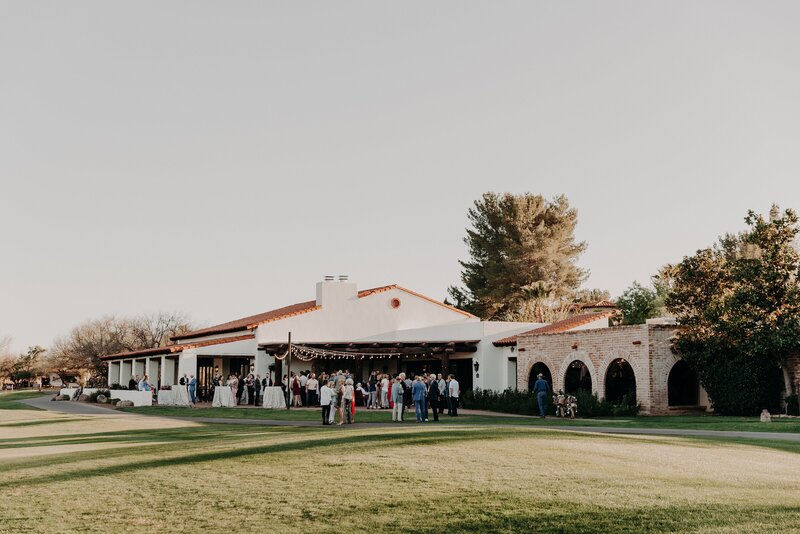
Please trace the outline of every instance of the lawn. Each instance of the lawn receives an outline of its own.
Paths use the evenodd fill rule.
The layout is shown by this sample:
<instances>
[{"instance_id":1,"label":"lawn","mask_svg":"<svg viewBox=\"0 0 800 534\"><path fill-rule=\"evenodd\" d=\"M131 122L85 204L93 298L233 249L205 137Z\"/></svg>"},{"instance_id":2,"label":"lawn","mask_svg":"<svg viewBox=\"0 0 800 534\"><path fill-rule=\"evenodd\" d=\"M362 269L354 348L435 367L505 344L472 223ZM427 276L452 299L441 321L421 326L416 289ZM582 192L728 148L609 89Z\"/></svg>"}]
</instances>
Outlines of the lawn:
<instances>
[{"instance_id":1,"label":"lawn","mask_svg":"<svg viewBox=\"0 0 800 534\"><path fill-rule=\"evenodd\" d=\"M781 432L796 433L800 432L800 419L775 419L769 424L761 423L758 417L732 417L705 415L651 417L645 416L618 418L586 419L571 420L552 417L541 419L534 417L517 417L500 414L493 416L460 414L458 418L452 418L444 414L440 419L441 424L477 424L543 426L578 426L636 428L655 428L771 432ZM281 409L237 408L194 408L159 406L124 409L131 412L146 415L251 419L309 421L321 421L320 410L299 409L285 410ZM391 423L391 412L387 410L359 410L355 416L358 423ZM406 413L406 420L414 421L414 412Z\"/></svg>"},{"instance_id":2,"label":"lawn","mask_svg":"<svg viewBox=\"0 0 800 534\"><path fill-rule=\"evenodd\" d=\"M39 409L17 401L43 396L43 393L36 390L26 390L24 391L4 391L0 392L0 410L37 410Z\"/></svg>"},{"instance_id":3,"label":"lawn","mask_svg":"<svg viewBox=\"0 0 800 534\"><path fill-rule=\"evenodd\" d=\"M0 516L0 532L34 531L45 532L199 531L328 532L336 531L425 532L649 532L672 531L715 532L784 532L800 530L800 446L796 444L743 443L663 437L588 435L525 426L425 425L310 428L207 424L132 415L75 416L38 412L0 412Z\"/></svg>"}]
</instances>

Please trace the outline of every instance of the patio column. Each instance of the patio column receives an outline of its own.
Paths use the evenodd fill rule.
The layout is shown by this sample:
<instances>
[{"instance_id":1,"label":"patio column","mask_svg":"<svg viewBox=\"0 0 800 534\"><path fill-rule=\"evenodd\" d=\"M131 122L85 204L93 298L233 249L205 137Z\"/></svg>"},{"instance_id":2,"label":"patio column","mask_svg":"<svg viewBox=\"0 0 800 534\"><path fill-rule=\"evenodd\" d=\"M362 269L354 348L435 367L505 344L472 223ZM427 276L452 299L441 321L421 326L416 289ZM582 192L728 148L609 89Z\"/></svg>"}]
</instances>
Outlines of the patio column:
<instances>
[{"instance_id":1,"label":"patio column","mask_svg":"<svg viewBox=\"0 0 800 534\"><path fill-rule=\"evenodd\" d=\"M120 385L127 387L127 385L132 375L133 360L120 360L120 379L119 381Z\"/></svg>"},{"instance_id":2,"label":"patio column","mask_svg":"<svg viewBox=\"0 0 800 534\"><path fill-rule=\"evenodd\" d=\"M193 375L197 376L197 353L191 350L180 352L179 361L179 373L178 380L184 375Z\"/></svg>"},{"instance_id":3,"label":"patio column","mask_svg":"<svg viewBox=\"0 0 800 534\"><path fill-rule=\"evenodd\" d=\"M150 383L154 388L160 380L159 368L159 364L162 358L149 358L145 361L147 372L146 370L146 374L150 376Z\"/></svg>"},{"instance_id":4,"label":"patio column","mask_svg":"<svg viewBox=\"0 0 800 534\"><path fill-rule=\"evenodd\" d=\"M264 350L260 349L256 351L255 360L255 369L254 371L256 375L260 375L262 379L268 374L269 357Z\"/></svg>"}]
</instances>

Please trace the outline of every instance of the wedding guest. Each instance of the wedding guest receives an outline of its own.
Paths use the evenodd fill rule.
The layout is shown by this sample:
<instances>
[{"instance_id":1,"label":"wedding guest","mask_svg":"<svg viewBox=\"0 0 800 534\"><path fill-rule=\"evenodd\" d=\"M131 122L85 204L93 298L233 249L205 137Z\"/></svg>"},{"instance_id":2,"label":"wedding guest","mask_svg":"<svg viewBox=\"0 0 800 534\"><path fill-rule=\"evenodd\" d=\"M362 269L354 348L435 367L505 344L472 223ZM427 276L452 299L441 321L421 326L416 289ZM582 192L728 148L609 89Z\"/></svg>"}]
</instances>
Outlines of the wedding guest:
<instances>
[{"instance_id":1,"label":"wedding guest","mask_svg":"<svg viewBox=\"0 0 800 534\"><path fill-rule=\"evenodd\" d=\"M196 391L197 387L197 380L193 373L190 377L188 384L188 390L192 405L197 403Z\"/></svg>"},{"instance_id":2,"label":"wedding guest","mask_svg":"<svg viewBox=\"0 0 800 534\"><path fill-rule=\"evenodd\" d=\"M372 409L376 408L377 381L377 371L372 371L369 377L368 382L368 392L369 396L367 402L367 408Z\"/></svg>"},{"instance_id":3,"label":"wedding guest","mask_svg":"<svg viewBox=\"0 0 800 534\"><path fill-rule=\"evenodd\" d=\"M435 374L431 373L430 376L428 388L428 400L433 416L434 421L438 423L439 417L439 400L440 392L438 380Z\"/></svg>"},{"instance_id":4,"label":"wedding guest","mask_svg":"<svg viewBox=\"0 0 800 534\"><path fill-rule=\"evenodd\" d=\"M352 424L353 420L353 412L354 390L352 378L347 378L342 391L343 405L342 409L343 413L343 420L340 420L339 425L342 425L343 423Z\"/></svg>"},{"instance_id":5,"label":"wedding guest","mask_svg":"<svg viewBox=\"0 0 800 534\"><path fill-rule=\"evenodd\" d=\"M329 415L329 424L333 424L335 421L335 416L337 412L338 408L338 404L339 400L335 390L336 386L334 380L329 380L328 386L331 390L331 397Z\"/></svg>"},{"instance_id":6,"label":"wedding guest","mask_svg":"<svg viewBox=\"0 0 800 534\"><path fill-rule=\"evenodd\" d=\"M308 379L307 372L301 372L299 378L300 389L300 393L302 401L302 406L308 406L307 390L306 387Z\"/></svg>"},{"instance_id":7,"label":"wedding guest","mask_svg":"<svg viewBox=\"0 0 800 534\"><path fill-rule=\"evenodd\" d=\"M392 400L394 403L392 409L392 422L403 422L403 388L399 385L402 381L402 374L397 376L395 380L396 382L393 392Z\"/></svg>"},{"instance_id":8,"label":"wedding guest","mask_svg":"<svg viewBox=\"0 0 800 534\"><path fill-rule=\"evenodd\" d=\"M260 374L257 374L254 379L253 382L254 394L253 392L252 406L259 406L259 398L261 395L261 381Z\"/></svg>"},{"instance_id":9,"label":"wedding guest","mask_svg":"<svg viewBox=\"0 0 800 534\"><path fill-rule=\"evenodd\" d=\"M316 406L318 403L318 399L317 397L319 384L314 373L312 373L308 379L305 386L308 406Z\"/></svg>"},{"instance_id":10,"label":"wedding guest","mask_svg":"<svg viewBox=\"0 0 800 534\"><path fill-rule=\"evenodd\" d=\"M301 397L301 393L302 389L300 383L299 377L296 374L293 378L291 387L292 399L292 405L296 407L302 407Z\"/></svg>"},{"instance_id":11,"label":"wedding guest","mask_svg":"<svg viewBox=\"0 0 800 534\"><path fill-rule=\"evenodd\" d=\"M138 381L138 376L134 375L133 377L132 375L128 383L128 389L130 390L134 390L138 389L138 385L139 379Z\"/></svg>"},{"instance_id":12,"label":"wedding guest","mask_svg":"<svg viewBox=\"0 0 800 534\"><path fill-rule=\"evenodd\" d=\"M444 414L444 408L446 403L445 399L446 395L446 389L447 385L441 373L437 373L437 381L439 389L439 414Z\"/></svg>"},{"instance_id":13,"label":"wedding guest","mask_svg":"<svg viewBox=\"0 0 800 534\"><path fill-rule=\"evenodd\" d=\"M414 401L416 417L417 422L423 422L427 420L424 417L424 406L426 394L426 389L421 376L417 376L412 386L412 397Z\"/></svg>"},{"instance_id":14,"label":"wedding guest","mask_svg":"<svg viewBox=\"0 0 800 534\"><path fill-rule=\"evenodd\" d=\"M254 396L255 394L255 390L254 377L252 373L249 373L245 380L245 384L247 393L247 404L255 404Z\"/></svg>"},{"instance_id":15,"label":"wedding guest","mask_svg":"<svg viewBox=\"0 0 800 534\"><path fill-rule=\"evenodd\" d=\"M329 383L324 383L320 389L320 403L322 410L322 419L323 425L330 425L331 423L330 419L331 411L331 403L333 392L331 388Z\"/></svg>"},{"instance_id":16,"label":"wedding guest","mask_svg":"<svg viewBox=\"0 0 800 534\"><path fill-rule=\"evenodd\" d=\"M233 399L235 404L238 404L239 382L237 375L235 373L229 376L229 385L231 389Z\"/></svg>"},{"instance_id":17,"label":"wedding guest","mask_svg":"<svg viewBox=\"0 0 800 534\"><path fill-rule=\"evenodd\" d=\"M450 411L448 412L450 416L456 416L458 415L457 411L460 393L460 389L458 381L455 379L454 375L450 374L449 377L448 389L450 400Z\"/></svg>"}]
</instances>

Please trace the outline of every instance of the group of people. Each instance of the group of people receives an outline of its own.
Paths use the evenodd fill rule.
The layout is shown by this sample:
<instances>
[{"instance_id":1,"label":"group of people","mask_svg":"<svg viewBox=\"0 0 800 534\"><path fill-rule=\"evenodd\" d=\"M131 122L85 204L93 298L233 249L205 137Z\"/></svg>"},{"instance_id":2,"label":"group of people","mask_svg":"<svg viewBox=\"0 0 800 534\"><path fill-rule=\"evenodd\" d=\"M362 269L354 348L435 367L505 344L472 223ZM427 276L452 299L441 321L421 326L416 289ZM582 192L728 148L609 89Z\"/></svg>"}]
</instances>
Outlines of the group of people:
<instances>
[{"instance_id":1,"label":"group of people","mask_svg":"<svg viewBox=\"0 0 800 534\"><path fill-rule=\"evenodd\" d=\"M141 376L137 375L131 376L128 383L128 390L149 391L154 390L150 382L149 375L145 374Z\"/></svg>"},{"instance_id":2,"label":"group of people","mask_svg":"<svg viewBox=\"0 0 800 534\"><path fill-rule=\"evenodd\" d=\"M234 372L229 375L226 381L221 373L216 373L212 380L213 387L230 387L232 395L237 405L249 405L256 406L260 405L262 398L262 392L265 388L274 386L271 376L267 376L262 379L260 374L250 373L246 375L238 372Z\"/></svg>"}]
</instances>

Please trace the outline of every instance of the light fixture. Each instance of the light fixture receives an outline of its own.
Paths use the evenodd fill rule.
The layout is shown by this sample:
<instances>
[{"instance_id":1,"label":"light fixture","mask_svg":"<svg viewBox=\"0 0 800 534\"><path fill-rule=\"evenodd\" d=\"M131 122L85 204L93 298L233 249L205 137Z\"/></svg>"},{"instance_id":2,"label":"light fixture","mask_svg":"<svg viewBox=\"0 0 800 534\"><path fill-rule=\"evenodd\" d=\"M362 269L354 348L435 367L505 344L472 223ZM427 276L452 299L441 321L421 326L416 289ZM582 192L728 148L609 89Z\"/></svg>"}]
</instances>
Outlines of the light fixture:
<instances>
[{"instance_id":1,"label":"light fixture","mask_svg":"<svg viewBox=\"0 0 800 534\"><path fill-rule=\"evenodd\" d=\"M474 369L476 373L479 371L479 362L477 361L475 361L473 365Z\"/></svg>"}]
</instances>

